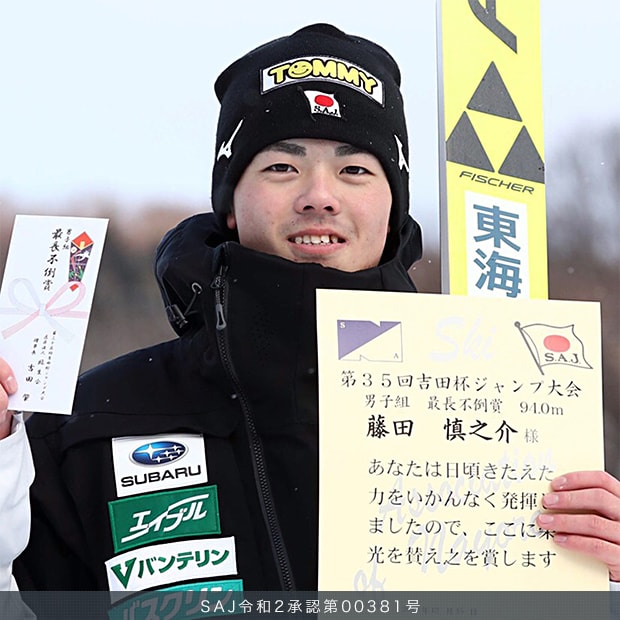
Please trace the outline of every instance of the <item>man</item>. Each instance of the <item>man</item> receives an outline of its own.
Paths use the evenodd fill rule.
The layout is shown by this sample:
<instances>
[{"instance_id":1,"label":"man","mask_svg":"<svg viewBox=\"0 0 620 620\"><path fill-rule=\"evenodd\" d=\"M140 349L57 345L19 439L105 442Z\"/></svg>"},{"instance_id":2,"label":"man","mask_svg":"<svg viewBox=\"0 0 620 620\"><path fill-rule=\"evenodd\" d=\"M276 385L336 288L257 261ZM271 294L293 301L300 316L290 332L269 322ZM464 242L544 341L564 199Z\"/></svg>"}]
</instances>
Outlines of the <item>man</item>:
<instances>
[{"instance_id":1,"label":"man","mask_svg":"<svg viewBox=\"0 0 620 620\"><path fill-rule=\"evenodd\" d=\"M33 517L29 546L13 564L18 584L22 589L142 589L192 583L239 583L247 590L314 590L317 584L318 423L315 294L317 287L416 292L407 271L421 253L420 229L408 214L408 149L398 66L384 48L321 23L263 45L229 66L214 85L221 104L212 187L214 213L191 217L165 236L156 253L156 271L170 322L178 334L178 339L123 356L86 373L79 380L72 417L33 415L28 430L38 474L30 492ZM603 472L571 473L555 481L544 502L556 510L553 523L538 523L563 533L555 538L559 545L591 554L609 566L611 580L620 580L620 483ZM6 392L12 391L9 366L2 364L0 378ZM6 409L6 395L0 392L0 408Z\"/></svg>"}]
</instances>

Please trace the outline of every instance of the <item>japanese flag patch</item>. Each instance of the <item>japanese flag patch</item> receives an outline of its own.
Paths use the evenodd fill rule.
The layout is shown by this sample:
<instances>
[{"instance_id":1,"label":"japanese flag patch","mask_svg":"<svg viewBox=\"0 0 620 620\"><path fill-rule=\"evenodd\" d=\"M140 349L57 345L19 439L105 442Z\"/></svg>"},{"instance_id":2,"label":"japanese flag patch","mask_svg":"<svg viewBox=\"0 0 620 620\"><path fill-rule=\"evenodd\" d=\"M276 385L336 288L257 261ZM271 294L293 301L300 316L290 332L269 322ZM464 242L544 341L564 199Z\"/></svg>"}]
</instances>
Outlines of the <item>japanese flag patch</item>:
<instances>
[{"instance_id":1,"label":"japanese flag patch","mask_svg":"<svg viewBox=\"0 0 620 620\"><path fill-rule=\"evenodd\" d=\"M335 95L316 90L304 90L304 94L306 97L310 106L310 110L312 114L322 114L339 118L342 118L339 104L335 97Z\"/></svg>"}]
</instances>

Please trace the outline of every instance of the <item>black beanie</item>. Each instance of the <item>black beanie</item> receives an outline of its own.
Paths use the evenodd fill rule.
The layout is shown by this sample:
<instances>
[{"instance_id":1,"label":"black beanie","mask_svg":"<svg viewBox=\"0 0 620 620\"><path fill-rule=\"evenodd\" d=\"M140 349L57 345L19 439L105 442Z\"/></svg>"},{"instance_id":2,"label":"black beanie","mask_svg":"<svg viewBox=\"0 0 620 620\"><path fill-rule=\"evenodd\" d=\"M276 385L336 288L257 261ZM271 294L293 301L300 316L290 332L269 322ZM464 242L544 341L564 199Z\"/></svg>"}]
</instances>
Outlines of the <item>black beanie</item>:
<instances>
[{"instance_id":1,"label":"black beanie","mask_svg":"<svg viewBox=\"0 0 620 620\"><path fill-rule=\"evenodd\" d=\"M395 234L405 221L409 206L409 176L407 132L400 89L400 73L397 63L385 49L366 39L345 33L330 24L315 24L260 46L239 59L222 72L215 84L216 94L221 104L217 133L212 185L212 205L215 212L222 215L230 211L234 189L243 172L255 155L269 145L281 140L297 138L319 138L347 143L372 153L381 162L392 191L391 231Z\"/></svg>"}]
</instances>

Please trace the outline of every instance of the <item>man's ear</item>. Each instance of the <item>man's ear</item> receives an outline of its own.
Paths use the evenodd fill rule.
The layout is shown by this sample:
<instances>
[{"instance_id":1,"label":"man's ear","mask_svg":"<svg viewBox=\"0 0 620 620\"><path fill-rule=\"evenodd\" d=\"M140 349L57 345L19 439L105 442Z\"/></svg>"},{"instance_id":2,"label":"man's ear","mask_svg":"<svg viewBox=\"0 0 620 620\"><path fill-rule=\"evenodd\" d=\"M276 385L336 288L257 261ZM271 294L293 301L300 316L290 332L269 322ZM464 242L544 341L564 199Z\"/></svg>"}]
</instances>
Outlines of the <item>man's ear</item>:
<instances>
[{"instance_id":1,"label":"man's ear","mask_svg":"<svg viewBox=\"0 0 620 620\"><path fill-rule=\"evenodd\" d=\"M233 212L232 211L226 215L226 221L227 227L231 230L235 230L236 228L236 219Z\"/></svg>"}]
</instances>

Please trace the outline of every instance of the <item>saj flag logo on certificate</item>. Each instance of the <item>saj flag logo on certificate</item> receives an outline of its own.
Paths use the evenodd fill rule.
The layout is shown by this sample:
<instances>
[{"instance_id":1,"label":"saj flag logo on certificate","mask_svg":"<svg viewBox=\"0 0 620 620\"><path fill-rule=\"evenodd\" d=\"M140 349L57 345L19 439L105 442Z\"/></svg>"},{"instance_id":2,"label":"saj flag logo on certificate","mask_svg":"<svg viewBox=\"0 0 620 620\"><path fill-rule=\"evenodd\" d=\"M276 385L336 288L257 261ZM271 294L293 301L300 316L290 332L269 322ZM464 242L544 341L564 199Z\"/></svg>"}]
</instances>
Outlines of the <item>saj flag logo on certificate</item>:
<instances>
[{"instance_id":1,"label":"saj flag logo on certificate","mask_svg":"<svg viewBox=\"0 0 620 620\"><path fill-rule=\"evenodd\" d=\"M593 369L585 357L584 345L574 331L574 324L562 326L557 326L541 323L534 323L523 326L518 322L514 324L519 330L524 339L533 358L541 373L544 374L542 367L554 364L561 364L579 368Z\"/></svg>"},{"instance_id":2,"label":"saj flag logo on certificate","mask_svg":"<svg viewBox=\"0 0 620 620\"><path fill-rule=\"evenodd\" d=\"M338 320L338 359L345 361L362 361L403 362L402 323L398 321L382 321L378 323L368 320Z\"/></svg>"}]
</instances>

